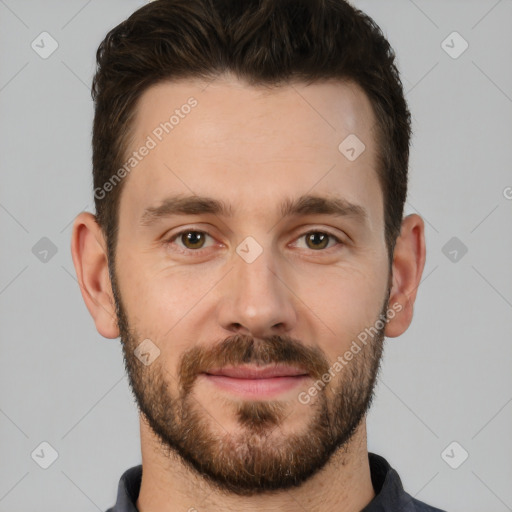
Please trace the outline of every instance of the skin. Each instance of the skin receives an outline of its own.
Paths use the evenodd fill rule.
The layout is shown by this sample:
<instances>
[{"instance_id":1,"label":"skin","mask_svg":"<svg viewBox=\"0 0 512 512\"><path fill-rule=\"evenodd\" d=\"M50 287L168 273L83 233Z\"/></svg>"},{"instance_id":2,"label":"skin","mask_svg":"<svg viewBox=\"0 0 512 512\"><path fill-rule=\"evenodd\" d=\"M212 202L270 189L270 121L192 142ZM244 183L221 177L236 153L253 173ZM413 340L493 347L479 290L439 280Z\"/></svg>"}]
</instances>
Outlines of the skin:
<instances>
[{"instance_id":1,"label":"skin","mask_svg":"<svg viewBox=\"0 0 512 512\"><path fill-rule=\"evenodd\" d=\"M137 507L142 512L168 512L182 510L238 510L293 511L300 505L308 511L337 510L345 512L362 510L375 496L370 477L366 435L366 414L326 463L298 485L258 493L228 491L202 475L169 448L153 430L152 421L163 420L179 396L183 358L196 346L215 362L215 350L228 338L240 343L279 335L283 343L291 338L331 367L364 329L374 325L383 308L399 305L400 311L387 321L380 335L396 338L411 324L414 303L425 262L424 221L416 214L404 218L393 256L391 277L384 235L383 198L376 173L375 120L369 100L360 88L350 83L288 84L272 90L247 85L228 74L208 84L193 80L159 84L145 91L138 106L132 150L140 147L155 128L193 95L199 103L124 179L115 267L115 284L109 278L106 240L93 215L82 211L73 225L72 254L83 298L100 334L107 338L122 337L129 375L148 406L159 403L166 411L151 410L151 422L140 410L140 424L143 476ZM241 422L239 406L245 402L200 377L192 379L188 405L201 419L201 432L228 436L230 450L213 454L234 457L236 447L248 450L247 433L254 433L289 452L294 447L285 443L294 436L315 436L315 415L323 403L330 415L345 392L348 400L360 388L371 394L375 382L359 377L363 367L376 374L365 357L378 356L382 340L377 337L306 406L297 400L298 394L311 388L311 379L280 395L281 416L268 401L261 406L273 420L259 430ZM157 205L171 193L204 195L223 200L233 206L233 218L208 214L172 216L145 227L139 221L145 208ZM306 193L349 200L367 209L368 222L364 225L353 218L315 214L283 219L276 207L286 197L296 198ZM185 228L208 233L198 257L178 236L169 247L163 242ZM138 365L132 349L148 337L161 352L150 366ZM366 150L351 163L337 147L352 132L365 143ZM250 264L240 257L235 249L248 236L253 237L264 251ZM311 231L334 234L343 244L331 239L327 248L314 248L303 235ZM116 303L121 300L126 325L120 325ZM273 454L263 449L257 452L263 461ZM363 414L368 404L354 403ZM198 359L190 359L192 369L199 368Z\"/></svg>"}]
</instances>

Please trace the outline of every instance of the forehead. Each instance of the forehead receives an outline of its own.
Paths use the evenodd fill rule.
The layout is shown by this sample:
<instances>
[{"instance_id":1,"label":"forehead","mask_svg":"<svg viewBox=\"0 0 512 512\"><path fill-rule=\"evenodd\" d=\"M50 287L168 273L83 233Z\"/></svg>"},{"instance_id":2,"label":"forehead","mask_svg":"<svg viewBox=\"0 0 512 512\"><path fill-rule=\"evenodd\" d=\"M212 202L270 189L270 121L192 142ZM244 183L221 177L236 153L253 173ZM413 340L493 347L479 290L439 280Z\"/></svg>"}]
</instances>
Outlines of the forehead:
<instances>
[{"instance_id":1,"label":"forehead","mask_svg":"<svg viewBox=\"0 0 512 512\"><path fill-rule=\"evenodd\" d=\"M272 88L250 86L226 75L209 83L197 80L185 80L161 83L146 90L139 100L133 126L133 135L126 160L136 151L137 160L125 179L121 209L122 216L136 222L147 208L156 206L168 196L178 194L212 196L233 206L235 212L270 215L269 204L281 205L283 198L298 197L310 192L320 195L334 195L353 203L365 203L376 221L382 214L382 200L376 172L375 121L370 101L356 84L336 81L323 82L307 85L298 83ZM354 160L347 157L347 145L363 152Z\"/></svg>"}]
</instances>

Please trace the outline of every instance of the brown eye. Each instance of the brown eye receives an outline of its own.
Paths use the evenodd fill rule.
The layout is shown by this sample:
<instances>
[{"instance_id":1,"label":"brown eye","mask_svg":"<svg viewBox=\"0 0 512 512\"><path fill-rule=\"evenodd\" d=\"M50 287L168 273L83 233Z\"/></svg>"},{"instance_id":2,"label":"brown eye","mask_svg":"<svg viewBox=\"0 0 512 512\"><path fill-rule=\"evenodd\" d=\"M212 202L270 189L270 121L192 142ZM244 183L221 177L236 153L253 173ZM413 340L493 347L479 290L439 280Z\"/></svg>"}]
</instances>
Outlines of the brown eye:
<instances>
[{"instance_id":1,"label":"brown eye","mask_svg":"<svg viewBox=\"0 0 512 512\"><path fill-rule=\"evenodd\" d=\"M179 237L184 246L188 249L200 249L203 247L205 240L205 233L198 231L187 231L180 234Z\"/></svg>"},{"instance_id":2,"label":"brown eye","mask_svg":"<svg viewBox=\"0 0 512 512\"><path fill-rule=\"evenodd\" d=\"M171 237L164 241L164 246L179 253L191 255L195 253L200 254L210 246L206 245L207 237L213 240L212 236L205 232L197 230L188 229L176 233Z\"/></svg>"},{"instance_id":3,"label":"brown eye","mask_svg":"<svg viewBox=\"0 0 512 512\"><path fill-rule=\"evenodd\" d=\"M324 249L327 245L331 236L331 235L325 233L319 232L313 232L305 235L306 237L306 243L309 248L315 249Z\"/></svg>"},{"instance_id":4,"label":"brown eye","mask_svg":"<svg viewBox=\"0 0 512 512\"><path fill-rule=\"evenodd\" d=\"M296 239L295 246L304 249L320 253L324 253L330 252L330 250L342 249L345 245L343 241L335 235L329 232L317 230L319 231L311 231L304 233Z\"/></svg>"}]
</instances>

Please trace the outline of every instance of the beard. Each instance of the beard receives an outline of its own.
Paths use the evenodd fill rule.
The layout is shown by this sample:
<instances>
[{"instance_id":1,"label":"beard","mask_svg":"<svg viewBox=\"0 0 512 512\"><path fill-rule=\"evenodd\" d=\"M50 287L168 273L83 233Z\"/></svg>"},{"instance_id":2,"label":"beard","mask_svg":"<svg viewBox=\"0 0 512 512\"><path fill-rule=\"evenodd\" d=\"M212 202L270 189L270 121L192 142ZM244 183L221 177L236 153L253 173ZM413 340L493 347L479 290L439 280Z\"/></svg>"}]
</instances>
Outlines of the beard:
<instances>
[{"instance_id":1,"label":"beard","mask_svg":"<svg viewBox=\"0 0 512 512\"><path fill-rule=\"evenodd\" d=\"M286 419L298 406L292 402L280 400L223 400L223 404L233 410L237 421L237 432L228 432L206 410L194 395L194 383L201 374L211 368L249 364L260 366L280 364L299 366L312 376L311 385L327 374L332 366L320 348L310 347L286 335L277 335L260 338L237 334L210 346L195 346L184 352L180 358L176 377L169 372L158 357L147 367L133 353L144 338L130 326L113 271L111 279L128 380L140 413L158 439L160 449L168 460L178 459L195 474L206 480L220 492L248 496L268 491L281 490L299 486L323 468L335 453L347 451L350 441L371 405L383 350L384 334L390 289L378 318L383 325L369 342L325 385L307 405L297 401L308 421L292 433L283 434ZM176 393L168 385L176 382Z\"/></svg>"}]
</instances>

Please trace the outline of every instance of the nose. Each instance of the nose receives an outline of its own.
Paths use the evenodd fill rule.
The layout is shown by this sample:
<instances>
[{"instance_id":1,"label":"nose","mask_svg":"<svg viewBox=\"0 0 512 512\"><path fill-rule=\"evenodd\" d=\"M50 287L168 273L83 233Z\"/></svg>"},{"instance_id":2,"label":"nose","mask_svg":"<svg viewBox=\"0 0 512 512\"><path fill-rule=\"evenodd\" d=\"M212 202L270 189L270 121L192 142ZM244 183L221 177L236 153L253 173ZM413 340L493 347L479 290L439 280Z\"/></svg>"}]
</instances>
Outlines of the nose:
<instances>
[{"instance_id":1,"label":"nose","mask_svg":"<svg viewBox=\"0 0 512 512\"><path fill-rule=\"evenodd\" d=\"M233 333L249 335L255 337L260 337L286 333L294 328L297 320L296 310L294 304L295 296L285 278L279 270L269 250L264 250L255 261L249 263L235 253L234 260L234 268L221 284L220 297L217 308L218 322L225 330Z\"/></svg>"}]
</instances>

